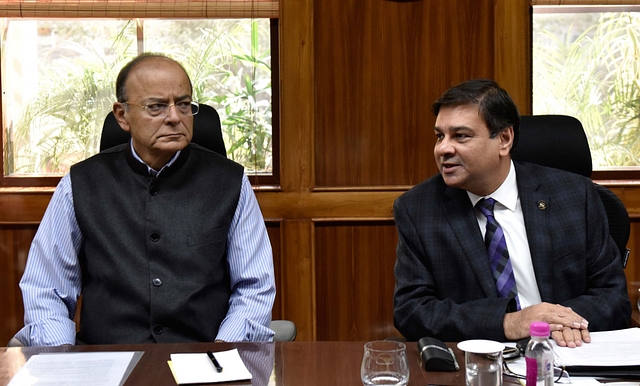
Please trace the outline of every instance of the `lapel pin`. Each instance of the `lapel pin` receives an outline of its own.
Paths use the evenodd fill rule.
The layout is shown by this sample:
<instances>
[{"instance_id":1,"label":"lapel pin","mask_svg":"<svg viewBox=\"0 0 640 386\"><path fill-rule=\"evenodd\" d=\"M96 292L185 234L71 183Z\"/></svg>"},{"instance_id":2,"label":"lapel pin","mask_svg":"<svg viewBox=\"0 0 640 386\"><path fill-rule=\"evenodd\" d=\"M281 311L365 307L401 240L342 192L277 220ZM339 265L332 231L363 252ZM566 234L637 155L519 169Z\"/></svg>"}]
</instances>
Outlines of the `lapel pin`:
<instances>
[{"instance_id":1,"label":"lapel pin","mask_svg":"<svg viewBox=\"0 0 640 386\"><path fill-rule=\"evenodd\" d=\"M547 203L543 200L542 200L537 203L537 205L538 209L543 210L545 210L547 207Z\"/></svg>"}]
</instances>

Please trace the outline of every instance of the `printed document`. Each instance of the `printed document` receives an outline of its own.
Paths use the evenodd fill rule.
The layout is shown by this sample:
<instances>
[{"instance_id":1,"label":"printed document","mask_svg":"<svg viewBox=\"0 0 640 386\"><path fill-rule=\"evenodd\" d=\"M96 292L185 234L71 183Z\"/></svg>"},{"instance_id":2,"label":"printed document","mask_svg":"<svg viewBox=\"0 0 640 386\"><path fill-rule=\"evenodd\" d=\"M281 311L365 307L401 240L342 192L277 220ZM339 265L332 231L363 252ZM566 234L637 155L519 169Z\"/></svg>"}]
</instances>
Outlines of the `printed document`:
<instances>
[{"instance_id":1,"label":"printed document","mask_svg":"<svg viewBox=\"0 0 640 386\"><path fill-rule=\"evenodd\" d=\"M591 343L583 343L582 346L574 348L560 347L553 342L556 365L573 366L640 366L640 328L631 328L621 330L591 333Z\"/></svg>"},{"instance_id":2,"label":"printed document","mask_svg":"<svg viewBox=\"0 0 640 386\"><path fill-rule=\"evenodd\" d=\"M42 353L31 356L23 367L18 371L9 384L11 386L52 385L79 386L117 386L122 385L143 353L144 352L78 352L68 353Z\"/></svg>"}]
</instances>

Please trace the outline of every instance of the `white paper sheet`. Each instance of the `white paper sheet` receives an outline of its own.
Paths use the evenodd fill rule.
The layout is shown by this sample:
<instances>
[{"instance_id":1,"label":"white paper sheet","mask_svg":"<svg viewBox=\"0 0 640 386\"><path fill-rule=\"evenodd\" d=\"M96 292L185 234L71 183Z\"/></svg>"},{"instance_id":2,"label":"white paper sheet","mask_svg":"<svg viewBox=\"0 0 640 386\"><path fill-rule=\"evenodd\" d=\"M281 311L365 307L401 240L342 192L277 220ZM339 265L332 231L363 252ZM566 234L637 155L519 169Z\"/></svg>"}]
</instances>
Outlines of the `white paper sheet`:
<instances>
[{"instance_id":1,"label":"white paper sheet","mask_svg":"<svg viewBox=\"0 0 640 386\"><path fill-rule=\"evenodd\" d=\"M215 357L224 370L219 374L206 353L193 353L171 354L171 368L178 384L207 383L226 382L240 380L247 380L252 378L252 374L248 371L237 350L237 349L226 351L214 352Z\"/></svg>"},{"instance_id":2,"label":"white paper sheet","mask_svg":"<svg viewBox=\"0 0 640 386\"><path fill-rule=\"evenodd\" d=\"M38 385L55 386L59 385L70 386L117 386L123 384L127 370L136 352L83 352L81 353L43 353L31 356L26 363L13 378L8 386L27 386Z\"/></svg>"},{"instance_id":3,"label":"white paper sheet","mask_svg":"<svg viewBox=\"0 0 640 386\"><path fill-rule=\"evenodd\" d=\"M640 328L631 328L621 330L602 332L591 332L591 343L585 343L581 346L575 348L559 347L552 341L556 358L556 364L561 364L567 366L640 366Z\"/></svg>"}]
</instances>

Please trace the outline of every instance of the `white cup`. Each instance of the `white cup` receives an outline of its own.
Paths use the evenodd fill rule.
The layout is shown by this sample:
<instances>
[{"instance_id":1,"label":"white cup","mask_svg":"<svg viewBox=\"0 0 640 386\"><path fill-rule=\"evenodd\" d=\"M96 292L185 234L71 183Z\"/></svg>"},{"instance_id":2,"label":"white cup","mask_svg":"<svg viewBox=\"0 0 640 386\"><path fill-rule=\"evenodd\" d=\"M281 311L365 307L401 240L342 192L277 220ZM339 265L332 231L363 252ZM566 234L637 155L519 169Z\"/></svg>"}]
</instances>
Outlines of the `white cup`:
<instances>
[{"instance_id":1,"label":"white cup","mask_svg":"<svg viewBox=\"0 0 640 386\"><path fill-rule=\"evenodd\" d=\"M457 347L465 353L465 378L467 386L502 386L503 375L502 372L502 352L505 346L499 342L487 340L469 340L458 343Z\"/></svg>"},{"instance_id":2,"label":"white cup","mask_svg":"<svg viewBox=\"0 0 640 386\"><path fill-rule=\"evenodd\" d=\"M403 386L408 383L410 373L406 356L406 346L404 343L395 341L374 341L364 344L364 354L361 369L361 379L364 386L379 385L386 385Z\"/></svg>"}]
</instances>

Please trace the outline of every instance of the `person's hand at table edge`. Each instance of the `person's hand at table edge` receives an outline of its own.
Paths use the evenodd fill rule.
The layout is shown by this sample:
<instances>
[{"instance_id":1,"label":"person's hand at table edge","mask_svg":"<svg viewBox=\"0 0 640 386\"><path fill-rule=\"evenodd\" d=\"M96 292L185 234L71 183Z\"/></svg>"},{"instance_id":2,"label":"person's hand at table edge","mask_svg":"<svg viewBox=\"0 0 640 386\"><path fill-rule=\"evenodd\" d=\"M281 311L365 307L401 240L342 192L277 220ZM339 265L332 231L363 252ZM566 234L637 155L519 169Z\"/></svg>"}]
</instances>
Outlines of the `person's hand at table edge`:
<instances>
[{"instance_id":1,"label":"person's hand at table edge","mask_svg":"<svg viewBox=\"0 0 640 386\"><path fill-rule=\"evenodd\" d=\"M516 340L525 338L529 336L529 327L531 322L538 321L549 323L552 336L559 346L576 347L582 345L582 342L590 342L590 336L588 330L588 321L568 307L543 302L532 306L527 307L519 311L505 314L504 320L503 324L506 338L510 340Z\"/></svg>"}]
</instances>

